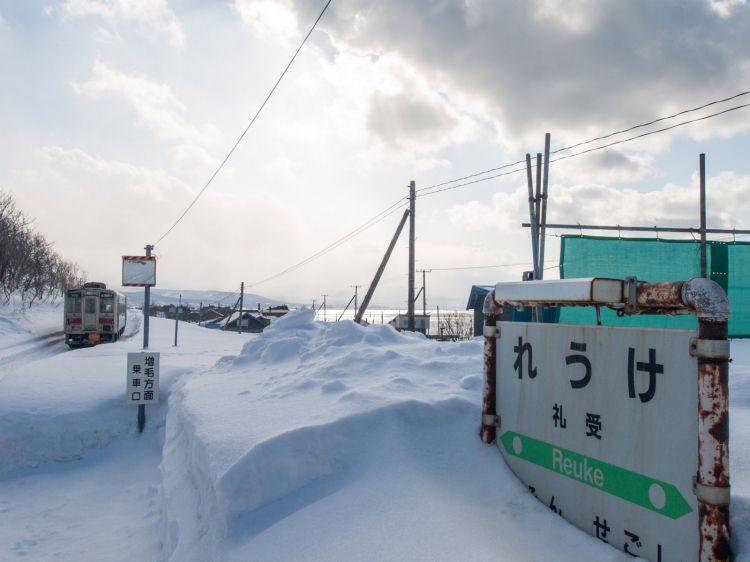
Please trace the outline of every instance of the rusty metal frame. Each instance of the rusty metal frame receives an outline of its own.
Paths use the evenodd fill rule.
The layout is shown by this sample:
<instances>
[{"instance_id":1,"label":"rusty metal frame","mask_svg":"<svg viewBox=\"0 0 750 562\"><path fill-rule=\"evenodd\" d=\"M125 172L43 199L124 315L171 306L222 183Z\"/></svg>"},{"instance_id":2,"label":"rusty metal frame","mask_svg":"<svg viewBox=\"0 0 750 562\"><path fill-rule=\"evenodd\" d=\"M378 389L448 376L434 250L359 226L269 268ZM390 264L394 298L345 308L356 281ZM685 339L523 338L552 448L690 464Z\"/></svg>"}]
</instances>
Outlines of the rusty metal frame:
<instances>
[{"instance_id":1,"label":"rusty metal frame","mask_svg":"<svg viewBox=\"0 0 750 562\"><path fill-rule=\"evenodd\" d=\"M731 560L729 507L730 495L729 464L729 423L728 366L729 356L728 325L730 307L726 293L716 282L703 278L695 278L682 282L644 283L631 277L624 281L621 302L623 313L636 315L653 314L667 315L694 314L698 321L698 337L692 343L690 353L697 357L699 398L698 411L698 470L694 486L699 510L699 562ZM498 323L503 307L550 305L581 306L601 305L596 302L559 302L543 300L507 301L497 292L503 285L499 284L487 296L484 303L484 389L480 437L485 444L494 443L500 422L496 408L497 382L496 378ZM549 284L555 281L533 281L529 283ZM593 295L593 286L597 279L590 279Z\"/></svg>"}]
</instances>

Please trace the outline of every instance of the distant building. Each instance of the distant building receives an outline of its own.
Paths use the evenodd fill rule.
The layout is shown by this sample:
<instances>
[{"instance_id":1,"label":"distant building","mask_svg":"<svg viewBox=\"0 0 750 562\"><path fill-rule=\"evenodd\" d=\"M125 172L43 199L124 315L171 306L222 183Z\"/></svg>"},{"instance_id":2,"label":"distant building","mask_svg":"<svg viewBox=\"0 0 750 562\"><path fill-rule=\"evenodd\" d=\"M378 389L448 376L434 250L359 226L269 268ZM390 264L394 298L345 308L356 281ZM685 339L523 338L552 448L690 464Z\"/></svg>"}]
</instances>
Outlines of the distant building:
<instances>
[{"instance_id":1,"label":"distant building","mask_svg":"<svg viewBox=\"0 0 750 562\"><path fill-rule=\"evenodd\" d=\"M473 316L474 334L478 336L482 336L484 323L483 304L488 293L494 289L494 285L472 285L466 308L468 310L473 310ZM525 308L521 310L510 307L503 307L500 321L530 322L532 318L532 308ZM553 323L557 321L558 307L544 307L542 315L544 323Z\"/></svg>"},{"instance_id":2,"label":"distant building","mask_svg":"<svg viewBox=\"0 0 750 562\"><path fill-rule=\"evenodd\" d=\"M224 330L237 331L241 328L242 332L253 333L260 333L270 324L271 320L266 317L258 315L245 310L240 318L239 312L233 312L230 316L219 322L219 327Z\"/></svg>"},{"instance_id":3,"label":"distant building","mask_svg":"<svg viewBox=\"0 0 750 562\"><path fill-rule=\"evenodd\" d=\"M430 320L430 315L426 315L414 314L414 330L421 333L426 334L429 332ZM387 323L400 331L408 330L408 314L399 314Z\"/></svg>"}]
</instances>

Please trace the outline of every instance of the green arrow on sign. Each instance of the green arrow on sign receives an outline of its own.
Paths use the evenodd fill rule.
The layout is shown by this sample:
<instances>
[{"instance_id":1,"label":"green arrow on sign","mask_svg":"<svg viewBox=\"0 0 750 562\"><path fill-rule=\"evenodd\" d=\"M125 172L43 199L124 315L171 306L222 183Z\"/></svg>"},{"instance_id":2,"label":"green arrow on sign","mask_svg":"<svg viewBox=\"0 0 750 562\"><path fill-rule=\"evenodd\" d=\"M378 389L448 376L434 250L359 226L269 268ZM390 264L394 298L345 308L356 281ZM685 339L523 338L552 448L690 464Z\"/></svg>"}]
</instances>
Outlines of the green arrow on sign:
<instances>
[{"instance_id":1,"label":"green arrow on sign","mask_svg":"<svg viewBox=\"0 0 750 562\"><path fill-rule=\"evenodd\" d=\"M546 469L670 518L677 519L691 512L692 508L674 485L648 477L602 461L526 436L508 430L499 438L506 453Z\"/></svg>"}]
</instances>

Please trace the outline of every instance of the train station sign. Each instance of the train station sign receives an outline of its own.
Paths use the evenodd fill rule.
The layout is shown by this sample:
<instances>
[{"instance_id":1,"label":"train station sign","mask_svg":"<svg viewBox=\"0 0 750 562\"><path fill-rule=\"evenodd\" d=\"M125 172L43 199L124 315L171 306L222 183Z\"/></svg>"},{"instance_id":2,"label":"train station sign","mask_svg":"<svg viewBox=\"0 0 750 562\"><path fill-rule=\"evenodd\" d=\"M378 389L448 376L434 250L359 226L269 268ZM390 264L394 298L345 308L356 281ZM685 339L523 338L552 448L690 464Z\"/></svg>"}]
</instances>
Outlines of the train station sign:
<instances>
[{"instance_id":1,"label":"train station sign","mask_svg":"<svg viewBox=\"0 0 750 562\"><path fill-rule=\"evenodd\" d=\"M159 399L159 368L160 352L128 352L127 357L126 398L126 403L134 405L140 405L157 404Z\"/></svg>"},{"instance_id":2,"label":"train station sign","mask_svg":"<svg viewBox=\"0 0 750 562\"><path fill-rule=\"evenodd\" d=\"M122 286L141 287L152 287L156 285L156 256L122 256Z\"/></svg>"},{"instance_id":3,"label":"train station sign","mask_svg":"<svg viewBox=\"0 0 750 562\"><path fill-rule=\"evenodd\" d=\"M698 409L697 360L690 352L694 331L499 322L497 345L497 444L509 466L539 500L576 526L628 554L657 562L696 560L699 549L698 503L692 485L698 469Z\"/></svg>"}]
</instances>

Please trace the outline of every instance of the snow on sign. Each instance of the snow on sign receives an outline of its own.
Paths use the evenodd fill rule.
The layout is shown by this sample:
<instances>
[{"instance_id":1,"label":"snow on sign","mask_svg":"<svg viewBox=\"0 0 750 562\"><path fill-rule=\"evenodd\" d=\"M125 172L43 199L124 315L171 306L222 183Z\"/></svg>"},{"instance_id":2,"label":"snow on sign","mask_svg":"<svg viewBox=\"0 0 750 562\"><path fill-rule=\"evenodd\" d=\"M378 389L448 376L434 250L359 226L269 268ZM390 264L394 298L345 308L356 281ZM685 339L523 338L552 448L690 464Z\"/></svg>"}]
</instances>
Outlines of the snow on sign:
<instances>
[{"instance_id":1,"label":"snow on sign","mask_svg":"<svg viewBox=\"0 0 750 562\"><path fill-rule=\"evenodd\" d=\"M160 356L159 352L129 352L127 355L127 367L126 400L127 404L154 404L158 403L159 393L159 362Z\"/></svg>"},{"instance_id":2,"label":"snow on sign","mask_svg":"<svg viewBox=\"0 0 750 562\"><path fill-rule=\"evenodd\" d=\"M122 256L122 286L151 287L156 285L156 256Z\"/></svg>"},{"instance_id":3,"label":"snow on sign","mask_svg":"<svg viewBox=\"0 0 750 562\"><path fill-rule=\"evenodd\" d=\"M690 355L691 340L697 333L689 330L665 330L500 322L497 349L497 411L500 418L498 445L509 466L541 501L583 530L629 554L660 562L695 560L698 552L698 507L692 484L698 467L696 358Z\"/></svg>"}]
</instances>

